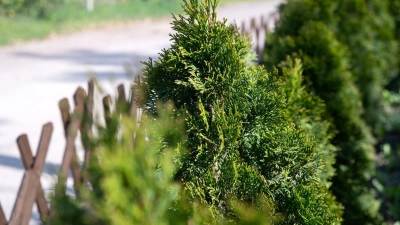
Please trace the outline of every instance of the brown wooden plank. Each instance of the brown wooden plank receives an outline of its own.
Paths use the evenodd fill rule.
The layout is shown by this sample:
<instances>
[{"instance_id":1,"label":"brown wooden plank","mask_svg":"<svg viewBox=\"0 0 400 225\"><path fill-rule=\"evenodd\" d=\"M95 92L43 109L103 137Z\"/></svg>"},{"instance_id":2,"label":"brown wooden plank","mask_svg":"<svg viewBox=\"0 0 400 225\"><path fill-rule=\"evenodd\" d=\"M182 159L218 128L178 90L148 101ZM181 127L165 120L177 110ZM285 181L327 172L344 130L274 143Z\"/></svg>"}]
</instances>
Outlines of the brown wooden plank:
<instances>
[{"instance_id":1,"label":"brown wooden plank","mask_svg":"<svg viewBox=\"0 0 400 225\"><path fill-rule=\"evenodd\" d=\"M137 110L138 108L136 102L136 97L134 93L134 86L131 87L130 96L129 111L129 115L136 120L137 120Z\"/></svg>"},{"instance_id":2,"label":"brown wooden plank","mask_svg":"<svg viewBox=\"0 0 400 225\"><path fill-rule=\"evenodd\" d=\"M72 121L69 126L68 128L67 141L64 153L64 155L61 167L60 175L61 175L59 183L65 184L66 178L68 177L68 173L70 166L71 168L71 163L74 156L75 146L75 140L76 136L81 124L83 112L83 105L79 105L75 107L73 115L74 115ZM76 151L75 154L76 156Z\"/></svg>"},{"instance_id":3,"label":"brown wooden plank","mask_svg":"<svg viewBox=\"0 0 400 225\"><path fill-rule=\"evenodd\" d=\"M125 105L127 103L126 98L125 89L123 84L119 84L121 85L118 85L117 89L118 93L118 97L117 102L118 104Z\"/></svg>"},{"instance_id":4,"label":"brown wooden plank","mask_svg":"<svg viewBox=\"0 0 400 225\"><path fill-rule=\"evenodd\" d=\"M92 129L93 123L93 117L94 97L94 83L92 79L88 84L88 97L86 103L86 110L87 122L85 125L86 134L88 138L88 141L91 141L93 137L93 133ZM89 163L91 151L90 145L85 148L85 153L84 160L86 169L87 167L88 162Z\"/></svg>"},{"instance_id":5,"label":"brown wooden plank","mask_svg":"<svg viewBox=\"0 0 400 225\"><path fill-rule=\"evenodd\" d=\"M86 97L86 93L82 87L78 87L74 95L74 98L75 106L80 105L84 105L85 97Z\"/></svg>"},{"instance_id":6,"label":"brown wooden plank","mask_svg":"<svg viewBox=\"0 0 400 225\"><path fill-rule=\"evenodd\" d=\"M59 103L59 107L61 114L63 125L65 133L66 133L67 128L70 121L70 106L67 98L63 98Z\"/></svg>"},{"instance_id":7,"label":"brown wooden plank","mask_svg":"<svg viewBox=\"0 0 400 225\"><path fill-rule=\"evenodd\" d=\"M256 21L254 17L251 19L250 32L254 29L255 29L256 25Z\"/></svg>"},{"instance_id":8,"label":"brown wooden plank","mask_svg":"<svg viewBox=\"0 0 400 225\"><path fill-rule=\"evenodd\" d=\"M1 203L0 204L0 225L7 225L7 220L5 216L4 212L2 208Z\"/></svg>"},{"instance_id":9,"label":"brown wooden plank","mask_svg":"<svg viewBox=\"0 0 400 225\"><path fill-rule=\"evenodd\" d=\"M9 224L12 225L17 225L22 224L23 218L24 203L26 200L30 192L29 191L31 190L32 176L35 176L32 173L33 170L28 170L30 171L25 172L17 197L11 216Z\"/></svg>"},{"instance_id":10,"label":"brown wooden plank","mask_svg":"<svg viewBox=\"0 0 400 225\"><path fill-rule=\"evenodd\" d=\"M43 127L38 149L37 153L33 167L28 170L25 174L19 190L17 198L11 217L9 225L15 225L19 224L26 225L28 224L31 217L32 207L35 201L36 197L37 189L40 183L40 176L43 170L46 156L52 133L53 127L51 123L46 123Z\"/></svg>"},{"instance_id":11,"label":"brown wooden plank","mask_svg":"<svg viewBox=\"0 0 400 225\"><path fill-rule=\"evenodd\" d=\"M84 124L81 125L81 135L82 141L85 151L84 157L84 161L82 173L82 181L85 185L87 183L86 174L89 164L91 152L91 141L93 137L92 127L93 123L93 109L94 83L92 79L88 84L88 94L86 99L85 100L85 105Z\"/></svg>"},{"instance_id":12,"label":"brown wooden plank","mask_svg":"<svg viewBox=\"0 0 400 225\"><path fill-rule=\"evenodd\" d=\"M73 149L71 158L72 157L70 166L72 174L74 181L74 189L76 193L78 190L78 186L80 182L81 178L81 176L78 158L77 157L75 145L72 146ZM69 125L71 121L70 108L69 101L65 98L59 102L59 106L61 114L64 130L65 137L67 138L68 130Z\"/></svg>"},{"instance_id":13,"label":"brown wooden plank","mask_svg":"<svg viewBox=\"0 0 400 225\"><path fill-rule=\"evenodd\" d=\"M37 189L37 193L36 202L37 206L42 222L45 222L47 219L49 215L49 210L47 200L46 200L42 185L41 184L39 181L39 185Z\"/></svg>"},{"instance_id":14,"label":"brown wooden plank","mask_svg":"<svg viewBox=\"0 0 400 225\"><path fill-rule=\"evenodd\" d=\"M31 217L32 211L32 207L34 203L38 196L37 193L41 193L43 198L40 206L42 210L45 210L44 218L46 218L48 212L47 205L47 201L45 200L43 190L39 190L40 184L40 178L45 165L45 161L49 146L52 134L53 128L52 123L46 123L43 127L41 136L36 156L34 160L33 168L32 169L36 176L33 179L33 186L31 194L27 200L29 200L25 204L24 217L23 224L28 224ZM32 193L36 193L36 195L34 194Z\"/></svg>"},{"instance_id":15,"label":"brown wooden plank","mask_svg":"<svg viewBox=\"0 0 400 225\"><path fill-rule=\"evenodd\" d=\"M89 121L90 126L92 126L93 122L93 116L94 98L94 81L92 80L91 79L88 83L88 94L86 102L86 108L87 114Z\"/></svg>"},{"instance_id":16,"label":"brown wooden plank","mask_svg":"<svg viewBox=\"0 0 400 225\"><path fill-rule=\"evenodd\" d=\"M104 118L106 123L106 126L109 126L111 117L111 97L108 95L104 97L102 101L103 103Z\"/></svg>"},{"instance_id":17,"label":"brown wooden plank","mask_svg":"<svg viewBox=\"0 0 400 225\"><path fill-rule=\"evenodd\" d=\"M25 170L27 170L31 169L34 164L35 159L34 159L29 143L26 133L22 135L17 138L17 142L21 156ZM39 213L42 221L44 222L47 218L49 211L48 206L41 183L39 181L39 184L37 190L36 202Z\"/></svg>"}]
</instances>

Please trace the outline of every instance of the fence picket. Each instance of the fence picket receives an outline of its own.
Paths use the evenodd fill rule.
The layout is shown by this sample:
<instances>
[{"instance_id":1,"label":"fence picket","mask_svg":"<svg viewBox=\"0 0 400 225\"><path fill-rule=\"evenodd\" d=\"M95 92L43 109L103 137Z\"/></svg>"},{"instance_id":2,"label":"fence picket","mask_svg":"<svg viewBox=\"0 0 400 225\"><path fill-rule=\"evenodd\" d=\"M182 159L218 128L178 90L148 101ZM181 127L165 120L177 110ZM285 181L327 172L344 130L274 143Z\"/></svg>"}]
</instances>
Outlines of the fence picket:
<instances>
[{"instance_id":1,"label":"fence picket","mask_svg":"<svg viewBox=\"0 0 400 225\"><path fill-rule=\"evenodd\" d=\"M17 140L18 147L20 152L23 163L25 170L27 170L31 169L34 164L35 160L32 153L31 148L29 144L28 138L26 134L22 134L24 135L19 136ZM37 207L42 221L45 221L48 215L49 211L48 206L41 183L39 182L37 189L36 200Z\"/></svg>"},{"instance_id":2,"label":"fence picket","mask_svg":"<svg viewBox=\"0 0 400 225\"><path fill-rule=\"evenodd\" d=\"M84 175L89 163L91 150L91 140L93 137L92 125L93 127L93 116L94 82L90 81L88 85L88 95L82 88L78 88L74 95L74 100L75 106L72 114L70 105L67 98L60 100L59 105L66 143L63 159L60 170L60 174L58 183L61 184L56 187L56 191L65 184L70 170L73 176L75 192L79 196L78 185L87 182ZM47 202L40 179L41 174L43 170L53 128L52 123L47 123L43 127L37 152L35 157L34 157L27 135L21 135L16 139L25 171L11 215L8 223L0 203L0 225L27 225L31 218L33 204L36 204L40 214L40 218L42 222L46 221L48 217L56 212L50 209ZM123 107L119 113L128 113L134 118L139 117L140 109L136 104L136 101L140 101L141 96L133 87L128 100L123 85L118 85L118 97L114 107ZM76 151L75 140L79 131L81 134L81 140L85 150L85 155L83 165L83 169L80 168ZM103 103L104 115L108 126L112 115L111 106L111 98L109 95L103 98ZM140 78L135 79L136 84L140 84Z\"/></svg>"},{"instance_id":3,"label":"fence picket","mask_svg":"<svg viewBox=\"0 0 400 225\"><path fill-rule=\"evenodd\" d=\"M59 103L59 108L61 112L61 115L64 129L64 133L66 138L68 137L68 128L71 122L70 107L68 100L69 99L63 98ZM74 181L74 189L77 194L78 192L78 185L81 179L79 164L76 152L75 145L73 145L72 148L72 156L70 167Z\"/></svg>"},{"instance_id":4,"label":"fence picket","mask_svg":"<svg viewBox=\"0 0 400 225\"><path fill-rule=\"evenodd\" d=\"M80 128L82 120L84 109L83 103L82 101L81 103L79 99L77 99L77 103L79 103L75 108L73 113L73 117L68 127L67 136L67 142L61 167L59 184L60 183L64 185L68 176L68 172L71 166L71 162L73 161L74 156L76 156L75 139L77 135L77 133ZM77 91L78 92L79 91L79 87Z\"/></svg>"},{"instance_id":5,"label":"fence picket","mask_svg":"<svg viewBox=\"0 0 400 225\"><path fill-rule=\"evenodd\" d=\"M7 220L5 216L4 212L2 208L1 203L0 204L0 225L7 225Z\"/></svg>"},{"instance_id":6,"label":"fence picket","mask_svg":"<svg viewBox=\"0 0 400 225\"><path fill-rule=\"evenodd\" d=\"M94 83L92 79L88 83L88 94L86 99L85 100L85 105L84 124L81 128L81 136L83 145L85 150L84 157L84 161L83 168L81 173L83 174L82 179L83 177L82 181L85 185L87 182L87 180L85 176L86 172L87 171L91 153L91 145L90 141L93 137L92 127L93 123L93 111L94 87Z\"/></svg>"},{"instance_id":7,"label":"fence picket","mask_svg":"<svg viewBox=\"0 0 400 225\"><path fill-rule=\"evenodd\" d=\"M32 209L34 203L37 196L38 189L40 182L40 176L44 167L45 162L45 158L47 153L52 133L53 127L51 123L46 123L43 127L41 136L38 148L36 157L34 159L33 165L26 171L18 193L17 199L13 210L9 224L12 225L27 225L31 217Z\"/></svg>"},{"instance_id":8,"label":"fence picket","mask_svg":"<svg viewBox=\"0 0 400 225\"><path fill-rule=\"evenodd\" d=\"M108 95L104 97L102 101L103 105L104 117L106 124L107 127L109 127L111 122L111 97L112 96Z\"/></svg>"}]
</instances>

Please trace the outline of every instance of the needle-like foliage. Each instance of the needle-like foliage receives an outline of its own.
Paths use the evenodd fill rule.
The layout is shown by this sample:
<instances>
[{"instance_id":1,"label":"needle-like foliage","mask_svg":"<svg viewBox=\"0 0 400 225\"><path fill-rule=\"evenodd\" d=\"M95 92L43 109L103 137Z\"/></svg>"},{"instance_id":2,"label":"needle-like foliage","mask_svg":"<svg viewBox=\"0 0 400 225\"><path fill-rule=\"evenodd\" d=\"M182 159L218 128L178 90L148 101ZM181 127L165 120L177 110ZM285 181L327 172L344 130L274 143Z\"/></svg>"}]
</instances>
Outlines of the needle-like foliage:
<instances>
[{"instance_id":1,"label":"needle-like foliage","mask_svg":"<svg viewBox=\"0 0 400 225\"><path fill-rule=\"evenodd\" d=\"M366 63L368 55L358 56L360 58L349 58L346 45L338 41L336 33L337 22L335 13L337 1L323 0L290 0L280 8L280 23L276 28L274 32L268 35L264 55L265 63L268 68L272 68L286 59L287 55L294 55L302 60L304 72L304 83L309 91L318 96L325 102L327 109L327 114L324 118L332 121L332 130L335 134L332 142L338 149L335 166L336 174L332 180L333 184L331 190L344 207L344 224L382 224L381 218L378 213L379 203L375 200L369 185L369 181L374 171L374 150L373 145L374 141L370 129L363 120L364 112L362 103L364 98L372 101L372 97L381 93L366 93L372 91L371 86L378 85L378 89L382 89L382 77L378 78L379 82L371 83L360 92L356 85L365 82L370 82L364 76L375 76L375 73L360 73L358 79L353 76L352 69L356 69L357 65L349 66L358 60L362 61L364 66L368 64L379 66L380 64ZM362 47L361 38L347 38L355 46ZM385 70L381 70L381 75L385 74ZM364 53L370 50L364 49ZM355 48L353 54L357 53Z\"/></svg>"},{"instance_id":2,"label":"needle-like foliage","mask_svg":"<svg viewBox=\"0 0 400 225\"><path fill-rule=\"evenodd\" d=\"M187 0L183 5L186 15L174 16L172 27L176 33L171 34L172 46L161 53L158 61L147 61L144 73L148 87L148 105L152 112L158 111L152 103L157 99L164 101L172 100L180 113L185 115L188 138L187 145L189 152L175 178L182 180L191 195L209 205L214 217L223 216L227 218L234 218L239 216L231 207L229 200L238 200L257 205L262 203L259 199L264 195L274 206L273 215L279 215L283 217L279 224L333 224L340 221L340 209L327 191L328 179L323 173L331 174L330 161L322 163L321 155L333 153L333 149L328 145L323 151L311 133L317 128L307 129L306 124L313 125L306 119L297 124L292 120L302 117L302 113L297 114L286 107L298 98L292 94L290 101L286 97L287 90L278 75L266 73L262 67L253 65L251 61L255 58L251 51L251 47L246 37L241 36L233 27L226 24L226 20L216 21L216 1ZM326 126L321 123L321 131L326 132ZM294 108L307 107L307 102ZM326 145L324 137L318 143Z\"/></svg>"}]
</instances>

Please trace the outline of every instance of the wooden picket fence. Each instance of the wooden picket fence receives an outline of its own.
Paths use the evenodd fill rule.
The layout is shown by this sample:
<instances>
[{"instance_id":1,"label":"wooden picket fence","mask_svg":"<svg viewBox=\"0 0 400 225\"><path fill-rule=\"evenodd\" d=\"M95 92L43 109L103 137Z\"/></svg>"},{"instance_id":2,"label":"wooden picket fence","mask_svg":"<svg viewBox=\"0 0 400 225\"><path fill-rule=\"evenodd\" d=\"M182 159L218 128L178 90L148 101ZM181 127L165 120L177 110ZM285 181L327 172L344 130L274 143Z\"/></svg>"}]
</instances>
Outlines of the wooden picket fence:
<instances>
[{"instance_id":1,"label":"wooden picket fence","mask_svg":"<svg viewBox=\"0 0 400 225\"><path fill-rule=\"evenodd\" d=\"M250 35L253 39L255 51L258 57L258 63L263 63L263 54L265 39L266 34L270 32L274 27L279 25L280 21L278 12L274 12L266 16L262 15L259 17L254 17L250 20L250 24L248 24L244 21L239 25L235 23L234 28L244 35Z\"/></svg>"},{"instance_id":2,"label":"wooden picket fence","mask_svg":"<svg viewBox=\"0 0 400 225\"><path fill-rule=\"evenodd\" d=\"M65 185L70 170L71 172L74 184L75 193L78 194L78 186L87 184L84 175L87 169L92 150L90 145L90 141L93 135L92 127L93 125L93 108L94 82L90 81L88 85L88 92L86 93L84 89L79 86L74 95L74 108L72 112L68 99L64 98L59 103L59 107L64 128L66 143L64 154L60 170L58 184ZM45 222L51 212L51 208L46 200L40 178L45 164L45 160L53 130L53 123L46 123L43 127L36 155L34 157L26 134L22 134L17 138L17 142L23 164L25 169L25 173L13 208L10 220L8 222L0 203L0 225L28 225L31 218L33 205L36 203L40 216L42 222ZM140 111L135 103L136 96L131 91L129 100L126 97L124 85L120 84L117 89L118 95L116 104L127 111L126 113L137 119L137 112ZM75 143L78 132L80 132L82 146L85 150L83 164L79 165ZM103 107L106 126L112 114L111 105L111 96L107 95L103 100ZM136 78L136 83L140 83L140 78Z\"/></svg>"}]
</instances>

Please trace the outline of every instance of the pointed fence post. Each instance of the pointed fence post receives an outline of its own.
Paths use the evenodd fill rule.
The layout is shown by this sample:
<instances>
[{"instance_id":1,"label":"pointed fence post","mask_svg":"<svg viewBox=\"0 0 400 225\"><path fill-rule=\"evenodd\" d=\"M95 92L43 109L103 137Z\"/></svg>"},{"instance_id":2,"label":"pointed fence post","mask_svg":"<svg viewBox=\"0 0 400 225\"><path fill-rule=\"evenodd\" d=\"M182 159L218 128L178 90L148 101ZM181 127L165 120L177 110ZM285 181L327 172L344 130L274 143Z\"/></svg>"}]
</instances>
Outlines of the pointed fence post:
<instances>
[{"instance_id":1,"label":"pointed fence post","mask_svg":"<svg viewBox=\"0 0 400 225\"><path fill-rule=\"evenodd\" d=\"M68 128L71 123L72 120L70 112L70 106L68 100L65 98L59 102L59 106L61 114L61 116L63 124L65 137L68 138ZM79 164L75 147L75 145L73 145L70 168L71 170L74 181L74 189L77 194L78 192L78 184L80 183L81 177L80 171Z\"/></svg>"},{"instance_id":2,"label":"pointed fence post","mask_svg":"<svg viewBox=\"0 0 400 225\"><path fill-rule=\"evenodd\" d=\"M53 129L52 123L48 123L43 126L42 133L38 147L37 154L28 170L25 172L12 213L9 225L27 225L31 217L33 205L38 196L37 194L39 190L40 184L40 176L43 170L45 162L45 158L47 153ZM28 151L24 150L24 154Z\"/></svg>"},{"instance_id":3,"label":"pointed fence post","mask_svg":"<svg viewBox=\"0 0 400 225\"><path fill-rule=\"evenodd\" d=\"M68 176L69 169L71 168L71 162L75 161L74 157L76 157L75 139L80 128L83 116L84 111L84 107L83 102L78 102L78 103L75 107L72 117L72 118L68 125L68 128L66 137L67 141L66 145L60 173L59 182L60 184L65 185L66 180ZM83 88L78 88L75 95L77 96L80 91Z\"/></svg>"},{"instance_id":4,"label":"pointed fence post","mask_svg":"<svg viewBox=\"0 0 400 225\"><path fill-rule=\"evenodd\" d=\"M106 126L109 127L111 123L111 97L112 96L108 95L104 97L102 101L103 103L104 118L105 120Z\"/></svg>"},{"instance_id":5,"label":"pointed fence post","mask_svg":"<svg viewBox=\"0 0 400 225\"><path fill-rule=\"evenodd\" d=\"M28 138L26 134L22 134L24 135L19 136L17 140L18 147L20 152L23 164L26 171L27 171L32 168L33 164L34 166L35 159L33 156L31 148L29 144ZM48 215L49 215L49 211L48 206L41 183L39 181L39 184L37 190L36 202L42 222L46 220Z\"/></svg>"},{"instance_id":6,"label":"pointed fence post","mask_svg":"<svg viewBox=\"0 0 400 225\"><path fill-rule=\"evenodd\" d=\"M87 97L82 89L83 92L79 95L80 99L76 99L76 103L83 101L84 107L84 111L83 120L80 128L81 136L81 140L85 151L84 154L84 160L83 167L81 173L82 178L81 182L86 185L87 181L86 175L89 163L92 149L91 142L93 138L93 133L92 129L93 121L93 111L94 87L94 83L91 79L88 83L88 93Z\"/></svg>"},{"instance_id":7,"label":"pointed fence post","mask_svg":"<svg viewBox=\"0 0 400 225\"><path fill-rule=\"evenodd\" d=\"M133 88L135 87L131 86L130 96L129 103L129 114L131 117L137 121L137 112L138 108L136 102L137 99L134 99L137 97L138 93L137 92L135 96L135 92Z\"/></svg>"}]
</instances>

